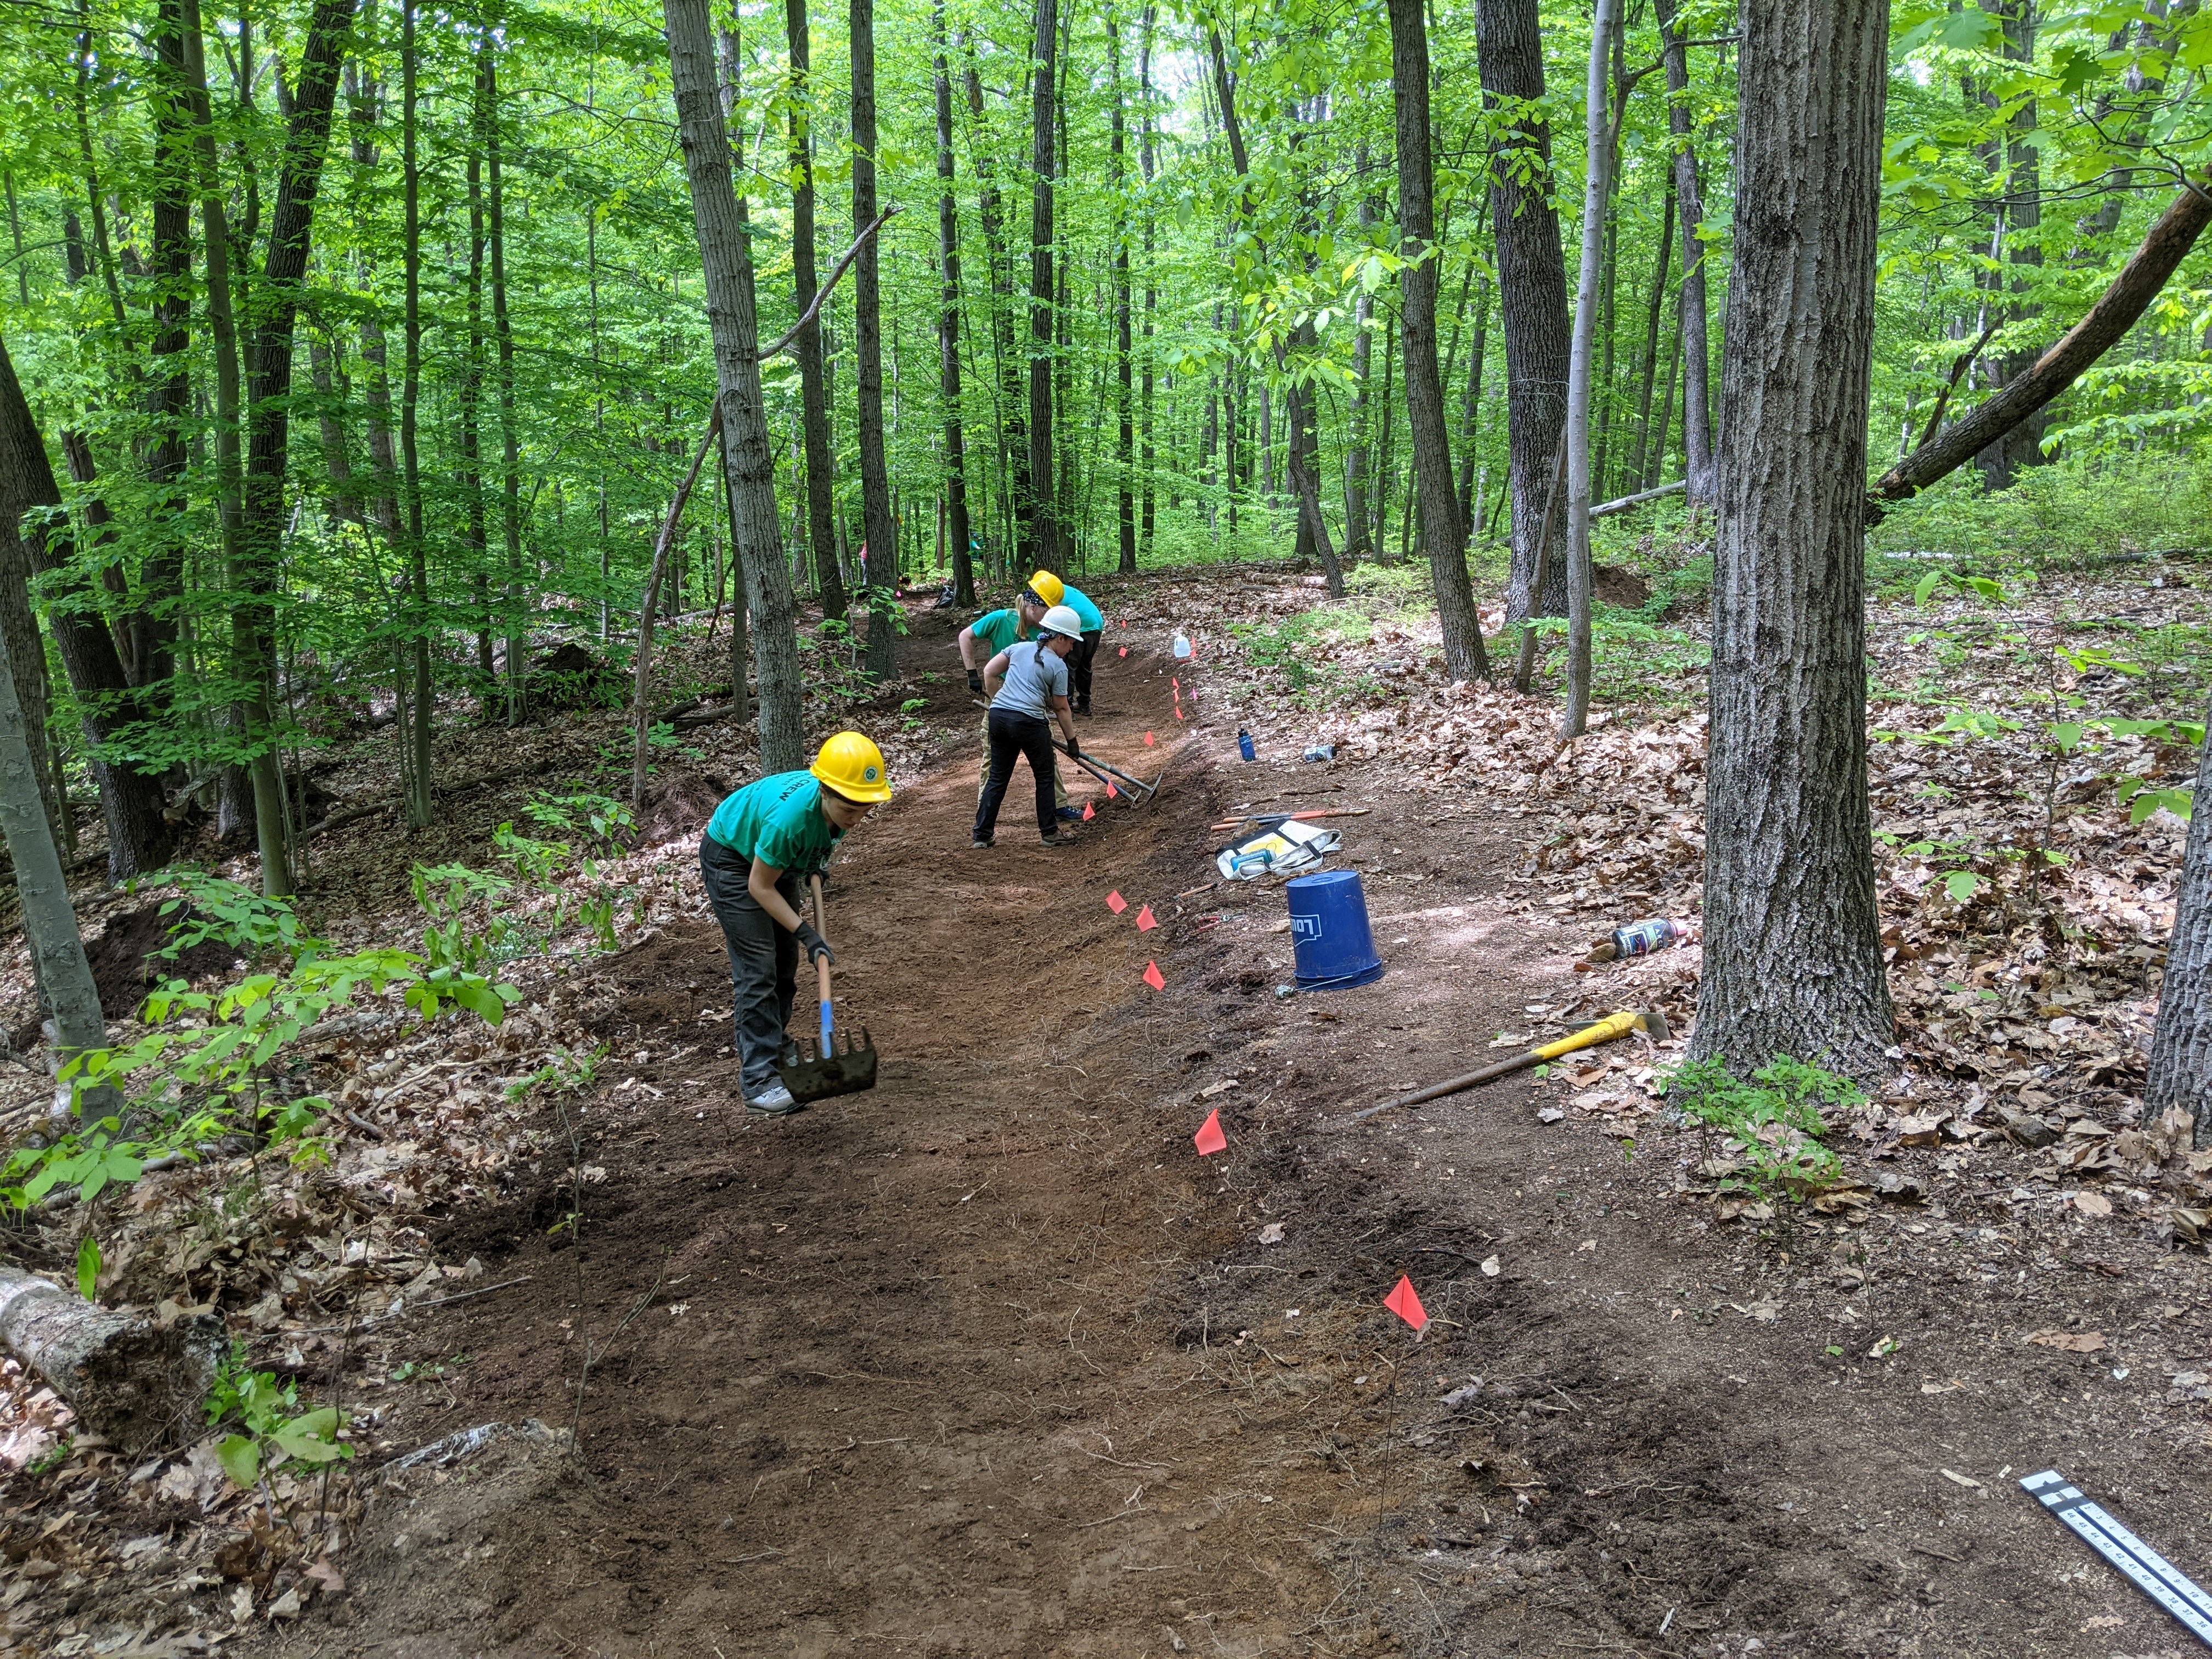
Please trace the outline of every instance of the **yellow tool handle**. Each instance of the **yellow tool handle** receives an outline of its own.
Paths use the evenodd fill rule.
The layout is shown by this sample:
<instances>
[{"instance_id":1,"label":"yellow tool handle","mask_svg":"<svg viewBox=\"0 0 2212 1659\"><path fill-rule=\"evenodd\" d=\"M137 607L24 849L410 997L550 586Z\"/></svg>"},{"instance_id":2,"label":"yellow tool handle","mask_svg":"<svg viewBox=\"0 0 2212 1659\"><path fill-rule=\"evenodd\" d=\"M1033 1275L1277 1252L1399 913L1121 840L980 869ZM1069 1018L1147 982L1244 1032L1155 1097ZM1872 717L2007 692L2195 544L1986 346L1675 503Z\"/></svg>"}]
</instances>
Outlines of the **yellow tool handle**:
<instances>
[{"instance_id":1,"label":"yellow tool handle","mask_svg":"<svg viewBox=\"0 0 2212 1659\"><path fill-rule=\"evenodd\" d=\"M1638 1016L1633 1011L1622 1011L1611 1015L1594 1025L1532 1051L1539 1059L1548 1061L1574 1051L1600 1044L1625 1035L1634 1027Z\"/></svg>"}]
</instances>

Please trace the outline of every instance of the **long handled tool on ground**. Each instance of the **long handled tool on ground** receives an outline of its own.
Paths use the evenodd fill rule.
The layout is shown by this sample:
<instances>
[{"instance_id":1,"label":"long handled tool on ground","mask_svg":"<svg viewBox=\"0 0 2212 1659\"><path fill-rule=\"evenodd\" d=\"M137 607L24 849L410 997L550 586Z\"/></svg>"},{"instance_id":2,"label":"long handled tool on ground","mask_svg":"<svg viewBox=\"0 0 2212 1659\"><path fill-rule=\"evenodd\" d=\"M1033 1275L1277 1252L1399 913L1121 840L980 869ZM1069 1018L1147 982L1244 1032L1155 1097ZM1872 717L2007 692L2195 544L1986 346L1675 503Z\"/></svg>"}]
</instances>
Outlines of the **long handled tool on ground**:
<instances>
[{"instance_id":1,"label":"long handled tool on ground","mask_svg":"<svg viewBox=\"0 0 2212 1659\"><path fill-rule=\"evenodd\" d=\"M1158 793L1159 780L1148 784L1086 753L1069 757L1075 763L1112 788L1117 781L1122 792L1130 795L1133 804L1141 805Z\"/></svg>"},{"instance_id":2,"label":"long handled tool on ground","mask_svg":"<svg viewBox=\"0 0 2212 1659\"><path fill-rule=\"evenodd\" d=\"M1348 1121L1357 1122L1399 1107L1423 1103L1484 1085L1534 1066L1618 1038L1632 1030L1642 1030L1657 1041L1665 1041L1671 1034L1664 1014L1656 1009L1644 1012L1622 1011L1576 1033L1549 1044L1529 1049L1487 1066L1355 1113Z\"/></svg>"},{"instance_id":3,"label":"long handled tool on ground","mask_svg":"<svg viewBox=\"0 0 2212 1659\"><path fill-rule=\"evenodd\" d=\"M777 1066L780 1076L796 1100L808 1103L873 1088L877 1079L878 1055L867 1028L861 1027L859 1043L854 1044L849 1030L844 1034L842 1052L837 1047L837 1033L834 1030L830 962L826 957L817 957L820 1036L818 1051L806 1040L786 1042ZM822 879L818 874L811 878L816 932L825 932Z\"/></svg>"}]
</instances>

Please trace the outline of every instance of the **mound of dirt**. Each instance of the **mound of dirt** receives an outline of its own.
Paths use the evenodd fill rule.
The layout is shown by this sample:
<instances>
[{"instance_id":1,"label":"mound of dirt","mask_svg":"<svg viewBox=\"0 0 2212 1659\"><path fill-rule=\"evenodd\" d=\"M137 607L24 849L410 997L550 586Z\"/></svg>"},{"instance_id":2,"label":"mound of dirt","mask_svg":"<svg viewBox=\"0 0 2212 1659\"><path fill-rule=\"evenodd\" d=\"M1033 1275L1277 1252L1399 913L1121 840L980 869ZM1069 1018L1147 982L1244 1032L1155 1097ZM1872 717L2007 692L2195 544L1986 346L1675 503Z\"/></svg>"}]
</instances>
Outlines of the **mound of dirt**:
<instances>
[{"instance_id":1,"label":"mound of dirt","mask_svg":"<svg viewBox=\"0 0 2212 1659\"><path fill-rule=\"evenodd\" d=\"M537 714L620 706L629 689L624 678L618 671L599 661L581 646L572 641L562 643L543 655L528 670L526 690L528 706Z\"/></svg>"},{"instance_id":2,"label":"mound of dirt","mask_svg":"<svg viewBox=\"0 0 2212 1659\"><path fill-rule=\"evenodd\" d=\"M209 974L228 973L238 965L236 949L210 939L191 946L171 958L156 954L165 947L173 927L191 919L189 907L163 915L161 902L111 918L99 938L87 943L86 951L105 1014L112 1020L132 1015L151 989L171 979L198 980Z\"/></svg>"},{"instance_id":3,"label":"mound of dirt","mask_svg":"<svg viewBox=\"0 0 2212 1659\"><path fill-rule=\"evenodd\" d=\"M696 839L703 830L708 820L733 786L718 777L683 769L663 773L650 782L637 826L636 846L649 847L684 839Z\"/></svg>"},{"instance_id":4,"label":"mound of dirt","mask_svg":"<svg viewBox=\"0 0 2212 1659\"><path fill-rule=\"evenodd\" d=\"M1606 604L1624 609L1638 609L1651 597L1649 584L1641 575L1627 568L1595 565L1593 568L1593 587L1595 597Z\"/></svg>"}]
</instances>

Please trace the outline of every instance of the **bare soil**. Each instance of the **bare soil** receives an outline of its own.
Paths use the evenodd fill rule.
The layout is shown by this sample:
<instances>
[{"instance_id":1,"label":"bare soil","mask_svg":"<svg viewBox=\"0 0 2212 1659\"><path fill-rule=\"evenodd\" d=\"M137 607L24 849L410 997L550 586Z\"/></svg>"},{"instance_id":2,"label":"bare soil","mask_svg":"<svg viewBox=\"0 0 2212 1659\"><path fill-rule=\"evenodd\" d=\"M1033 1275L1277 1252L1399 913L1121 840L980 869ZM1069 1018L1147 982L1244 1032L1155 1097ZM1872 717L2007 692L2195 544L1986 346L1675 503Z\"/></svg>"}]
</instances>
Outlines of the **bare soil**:
<instances>
[{"instance_id":1,"label":"bare soil","mask_svg":"<svg viewBox=\"0 0 2212 1659\"><path fill-rule=\"evenodd\" d=\"M2179 1656L2190 1640L2018 1492L2019 1476L2056 1465L2201 1579L2211 1534L2204 1264L2122 1214L2095 1217L2007 1146L1879 1144L1846 1155L1920 1200L1763 1234L1695 1190L1695 1150L1656 1117L1571 1109L1560 1079L1517 1080L1347 1127L1348 1110L1497 1057L1493 1038L1562 1030L1586 1010L1651 999L1664 963L1576 976L1583 933L1527 914L1529 820L1413 792L1388 763L1239 765L1232 708L1199 676L1136 651L1103 661L1090 747L1168 786L1151 807L1107 806L1075 849L967 849L975 754L956 744L854 837L830 890L843 1017L868 1025L884 1059L877 1090L769 1121L737 1106L722 946L711 919L690 919L600 966L591 1004L615 1054L574 1115L574 1160L547 1158L499 1206L456 1213L439 1255L478 1259L483 1292L386 1328L356 1356L380 1458L488 1421L549 1425L376 1486L338 1594L245 1650L305 1655L1328 1654ZM1341 823L1389 971L1370 988L1279 999L1292 961L1279 887L1205 884L1224 811L1283 793L1373 810ZM1432 1318L1419 1340L1381 1303L1409 1274ZM1200 1160L1189 1136L1218 1107L1230 1149ZM2073 1353L2027 1340L2095 1334L2102 1347Z\"/></svg>"}]
</instances>

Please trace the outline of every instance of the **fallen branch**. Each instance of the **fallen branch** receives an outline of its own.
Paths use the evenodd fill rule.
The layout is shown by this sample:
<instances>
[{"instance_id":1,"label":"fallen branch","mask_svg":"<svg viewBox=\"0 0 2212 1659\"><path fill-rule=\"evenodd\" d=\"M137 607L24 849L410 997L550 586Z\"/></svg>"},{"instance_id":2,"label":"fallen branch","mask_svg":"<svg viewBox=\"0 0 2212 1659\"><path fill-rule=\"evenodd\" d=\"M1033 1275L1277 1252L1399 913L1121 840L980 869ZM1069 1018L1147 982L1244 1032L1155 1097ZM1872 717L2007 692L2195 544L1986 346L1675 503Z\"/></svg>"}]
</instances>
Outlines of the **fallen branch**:
<instances>
[{"instance_id":1,"label":"fallen branch","mask_svg":"<svg viewBox=\"0 0 2212 1659\"><path fill-rule=\"evenodd\" d=\"M1616 514L1643 504L1685 491L1686 488L1686 479L1595 506L1589 509L1589 517L1593 519Z\"/></svg>"},{"instance_id":2,"label":"fallen branch","mask_svg":"<svg viewBox=\"0 0 2212 1659\"><path fill-rule=\"evenodd\" d=\"M11 1268L0 1267L0 1346L52 1388L85 1428L118 1443L130 1457L204 1428L202 1406L225 1347L222 1324L212 1317L178 1320L165 1330L147 1319L102 1309L47 1281Z\"/></svg>"}]
</instances>

